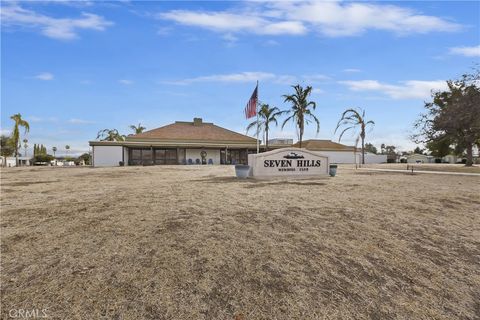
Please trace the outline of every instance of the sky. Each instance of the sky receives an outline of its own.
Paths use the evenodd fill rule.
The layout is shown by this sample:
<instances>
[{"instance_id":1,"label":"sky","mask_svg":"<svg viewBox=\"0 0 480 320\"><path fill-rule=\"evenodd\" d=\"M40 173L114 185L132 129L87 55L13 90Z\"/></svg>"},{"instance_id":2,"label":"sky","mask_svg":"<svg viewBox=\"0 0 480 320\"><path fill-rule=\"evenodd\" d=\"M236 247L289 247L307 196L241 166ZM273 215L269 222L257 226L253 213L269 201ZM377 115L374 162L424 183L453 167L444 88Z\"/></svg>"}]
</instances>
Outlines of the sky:
<instances>
[{"instance_id":1,"label":"sky","mask_svg":"<svg viewBox=\"0 0 480 320\"><path fill-rule=\"evenodd\" d=\"M397 146L402 151L412 150L416 145L408 138L413 131L413 123L424 109L424 101L429 101L431 91L445 88L445 80L459 77L480 62L480 1L361 1L295 1L247 1L173 2L141 1L1 1L1 134L9 134L13 125L10 116L18 112L30 123L29 144L45 144L49 151L56 145L58 155L65 153L65 145L71 145L70 155L88 151L88 141L95 139L99 130L115 128L124 134L131 134L130 125L140 123L149 130L177 121L190 121L195 117L244 134L249 121L244 118L244 108L258 80L260 101L285 110L290 107L281 96L293 92L292 85L313 86L311 100L316 102L315 114L320 120L320 133L312 124L306 127L304 139L339 139L334 130L342 112L348 108L360 108L366 110L366 118L375 122L374 128L367 133L367 141L379 147L381 143ZM295 126L289 123L282 130L280 125L271 129L270 138L297 138ZM346 133L341 142L352 145L356 135Z\"/></svg>"}]
</instances>

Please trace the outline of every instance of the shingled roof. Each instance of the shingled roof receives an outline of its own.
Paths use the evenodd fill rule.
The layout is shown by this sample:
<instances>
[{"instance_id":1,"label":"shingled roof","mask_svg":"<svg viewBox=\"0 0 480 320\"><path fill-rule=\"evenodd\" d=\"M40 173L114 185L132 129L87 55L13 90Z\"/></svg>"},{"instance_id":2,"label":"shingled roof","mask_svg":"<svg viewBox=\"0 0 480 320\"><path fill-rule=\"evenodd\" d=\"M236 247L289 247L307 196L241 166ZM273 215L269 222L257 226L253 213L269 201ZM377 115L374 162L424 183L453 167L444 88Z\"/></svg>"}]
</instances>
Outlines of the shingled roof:
<instances>
[{"instance_id":1,"label":"shingled roof","mask_svg":"<svg viewBox=\"0 0 480 320\"><path fill-rule=\"evenodd\" d=\"M196 141L208 141L223 142L256 143L256 139L215 125L212 123L204 123L201 118L195 118L193 122L188 122L178 121L172 124L155 129L150 130L139 134L128 136L126 140L128 141L149 140L161 140Z\"/></svg>"},{"instance_id":2,"label":"shingled roof","mask_svg":"<svg viewBox=\"0 0 480 320\"><path fill-rule=\"evenodd\" d=\"M309 150L316 151L354 151L356 147L352 146L348 146L338 143L336 143L330 140L317 140L314 139L310 140L302 141L302 148L305 148ZM299 147L299 142L298 142L294 144L293 143L293 147Z\"/></svg>"}]
</instances>

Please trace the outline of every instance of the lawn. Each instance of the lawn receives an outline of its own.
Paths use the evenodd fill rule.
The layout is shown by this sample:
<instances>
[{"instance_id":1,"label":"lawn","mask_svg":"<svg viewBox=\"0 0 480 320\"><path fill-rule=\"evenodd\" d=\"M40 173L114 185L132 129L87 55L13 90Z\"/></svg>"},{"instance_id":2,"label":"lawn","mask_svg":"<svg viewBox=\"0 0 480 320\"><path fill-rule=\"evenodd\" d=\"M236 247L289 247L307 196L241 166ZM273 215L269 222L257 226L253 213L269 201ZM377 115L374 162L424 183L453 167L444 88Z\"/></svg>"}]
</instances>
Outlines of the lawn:
<instances>
[{"instance_id":1,"label":"lawn","mask_svg":"<svg viewBox=\"0 0 480 320\"><path fill-rule=\"evenodd\" d=\"M389 319L475 319L480 313L480 178L472 176L416 175L339 169L336 178L304 180L239 181L233 177L234 169L230 166L159 166L153 167L95 168L11 168L1 170L1 306L4 319L12 309L45 309L49 319Z\"/></svg>"},{"instance_id":2,"label":"lawn","mask_svg":"<svg viewBox=\"0 0 480 320\"><path fill-rule=\"evenodd\" d=\"M470 167L468 167L463 164L437 164L433 163L429 164L423 163L418 164L416 163L385 163L381 164L368 164L363 166L367 168L386 169L407 170L407 166L410 171L413 165L414 171L438 171L447 172L470 173L476 173L480 174L480 165L476 164ZM351 164L350 167L354 167Z\"/></svg>"}]
</instances>

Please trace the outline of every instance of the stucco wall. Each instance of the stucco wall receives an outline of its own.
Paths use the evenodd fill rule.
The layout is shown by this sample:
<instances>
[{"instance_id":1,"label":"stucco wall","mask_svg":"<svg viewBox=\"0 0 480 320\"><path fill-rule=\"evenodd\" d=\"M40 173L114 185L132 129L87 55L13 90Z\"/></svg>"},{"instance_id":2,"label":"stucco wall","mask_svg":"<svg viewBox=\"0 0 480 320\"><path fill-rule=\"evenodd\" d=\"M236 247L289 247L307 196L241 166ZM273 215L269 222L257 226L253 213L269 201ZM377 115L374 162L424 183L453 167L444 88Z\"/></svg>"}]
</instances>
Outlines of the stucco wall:
<instances>
[{"instance_id":1,"label":"stucco wall","mask_svg":"<svg viewBox=\"0 0 480 320\"><path fill-rule=\"evenodd\" d=\"M367 153L366 155L365 153L365 163L367 164L382 163L386 163L387 161L387 155L379 155ZM359 156L361 162L361 153Z\"/></svg>"},{"instance_id":2,"label":"stucco wall","mask_svg":"<svg viewBox=\"0 0 480 320\"><path fill-rule=\"evenodd\" d=\"M110 166L119 166L119 162L122 161L122 146L93 146L93 155L94 159L93 163L95 167Z\"/></svg>"},{"instance_id":3,"label":"stucco wall","mask_svg":"<svg viewBox=\"0 0 480 320\"><path fill-rule=\"evenodd\" d=\"M357 152L356 155L354 153L353 151L318 151L318 152L327 156L330 158L330 163L343 164L355 164L355 156L357 163L361 164L361 152ZM377 155L369 153L365 153L365 164L382 163L387 163L387 155Z\"/></svg>"},{"instance_id":4,"label":"stucco wall","mask_svg":"<svg viewBox=\"0 0 480 320\"><path fill-rule=\"evenodd\" d=\"M429 163L429 158L427 156L418 154L414 154L414 155L407 156L407 163L417 163L415 162L419 161L423 163Z\"/></svg>"},{"instance_id":5,"label":"stucco wall","mask_svg":"<svg viewBox=\"0 0 480 320\"><path fill-rule=\"evenodd\" d=\"M352 152L331 151L318 151L318 153L322 154L329 157L329 162L338 164L345 163L355 163L354 158L354 153ZM358 160L360 156L360 154L356 154Z\"/></svg>"},{"instance_id":6,"label":"stucco wall","mask_svg":"<svg viewBox=\"0 0 480 320\"><path fill-rule=\"evenodd\" d=\"M186 161L188 161L188 159L192 159L192 160L194 164L196 159L202 159L200 154L202 150L203 150L208 153L207 154L206 156L207 164L209 159L212 159L214 164L220 164L220 150L211 149L186 149Z\"/></svg>"}]
</instances>

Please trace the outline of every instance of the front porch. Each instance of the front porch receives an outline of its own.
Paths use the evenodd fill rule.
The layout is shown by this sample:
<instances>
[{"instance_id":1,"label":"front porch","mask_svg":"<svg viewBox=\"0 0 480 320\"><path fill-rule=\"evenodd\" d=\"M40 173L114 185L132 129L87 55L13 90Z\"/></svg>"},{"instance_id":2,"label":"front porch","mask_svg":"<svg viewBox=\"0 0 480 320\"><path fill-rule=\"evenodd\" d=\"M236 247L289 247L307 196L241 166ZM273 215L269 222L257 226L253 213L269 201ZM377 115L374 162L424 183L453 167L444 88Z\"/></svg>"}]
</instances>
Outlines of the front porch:
<instances>
[{"instance_id":1,"label":"front porch","mask_svg":"<svg viewBox=\"0 0 480 320\"><path fill-rule=\"evenodd\" d=\"M155 147L125 147L128 160L124 164L131 165L190 165L195 164L199 165L242 164L248 164L248 153L255 153L256 150L244 148L177 148Z\"/></svg>"}]
</instances>

